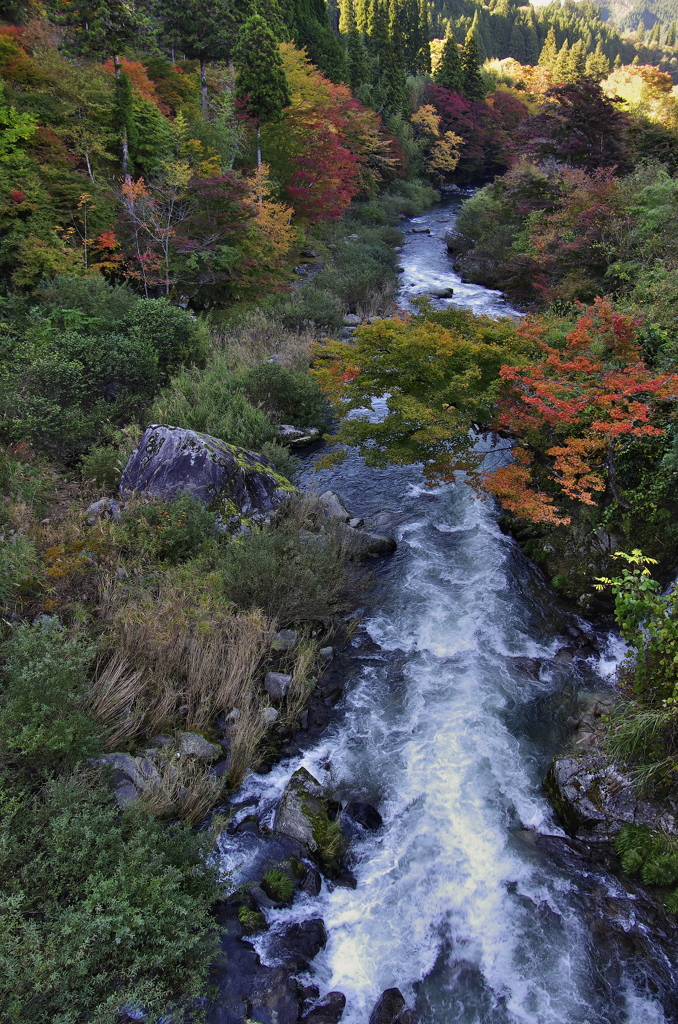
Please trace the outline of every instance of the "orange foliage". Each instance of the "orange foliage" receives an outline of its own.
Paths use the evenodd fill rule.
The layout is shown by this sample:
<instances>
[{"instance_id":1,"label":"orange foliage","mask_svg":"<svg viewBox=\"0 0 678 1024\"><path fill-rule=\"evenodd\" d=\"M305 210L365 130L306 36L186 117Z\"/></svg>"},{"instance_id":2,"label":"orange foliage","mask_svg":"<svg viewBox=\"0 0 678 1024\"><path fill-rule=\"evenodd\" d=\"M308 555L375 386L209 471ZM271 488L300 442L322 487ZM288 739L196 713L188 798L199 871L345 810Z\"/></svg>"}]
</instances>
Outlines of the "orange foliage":
<instances>
[{"instance_id":1,"label":"orange foliage","mask_svg":"<svg viewBox=\"0 0 678 1024\"><path fill-rule=\"evenodd\" d=\"M122 57L120 61L122 69L130 78L134 93L144 99L154 104L163 114L167 115L171 113L171 108L161 100L157 92L155 84L148 76L146 68L143 64L137 61L130 61ZM103 65L106 71L114 75L115 71L113 59L109 58Z\"/></svg>"}]
</instances>

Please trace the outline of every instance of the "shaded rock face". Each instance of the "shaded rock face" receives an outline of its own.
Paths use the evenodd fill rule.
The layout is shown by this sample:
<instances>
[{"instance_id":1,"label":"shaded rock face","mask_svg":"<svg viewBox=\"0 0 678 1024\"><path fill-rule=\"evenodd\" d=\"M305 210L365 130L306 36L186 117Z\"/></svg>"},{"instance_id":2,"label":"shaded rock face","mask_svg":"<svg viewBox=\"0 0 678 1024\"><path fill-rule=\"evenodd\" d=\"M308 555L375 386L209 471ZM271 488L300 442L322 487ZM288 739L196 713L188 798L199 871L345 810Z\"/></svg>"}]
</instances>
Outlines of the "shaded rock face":
<instances>
[{"instance_id":1,"label":"shaded rock face","mask_svg":"<svg viewBox=\"0 0 678 1024\"><path fill-rule=\"evenodd\" d=\"M284 793L277 810L274 826L275 831L295 840L312 852L316 852L318 848L313 832L312 819L314 815L322 814L326 811L322 787L318 782L304 767L294 773Z\"/></svg>"},{"instance_id":2,"label":"shaded rock face","mask_svg":"<svg viewBox=\"0 0 678 1024\"><path fill-rule=\"evenodd\" d=\"M545 791L569 834L593 842L612 842L625 824L646 825L678 835L678 802L670 798L662 801L642 799L637 793L633 781L617 766L596 755L581 756L567 755L555 759L544 781Z\"/></svg>"},{"instance_id":3,"label":"shaded rock face","mask_svg":"<svg viewBox=\"0 0 678 1024\"><path fill-rule=\"evenodd\" d=\"M186 491L205 503L216 507L224 517L237 516L248 518L266 517L295 489L277 472L271 463L263 457L205 434L177 427L156 424L148 427L129 459L121 479L119 489L122 497L137 493L168 500Z\"/></svg>"},{"instance_id":4,"label":"shaded rock face","mask_svg":"<svg viewBox=\"0 0 678 1024\"><path fill-rule=\"evenodd\" d=\"M392 988L384 991L377 1002L369 1019L369 1024L416 1024L417 1020L413 1010L408 1009L403 996L398 988Z\"/></svg>"},{"instance_id":5,"label":"shaded rock face","mask_svg":"<svg viewBox=\"0 0 678 1024\"><path fill-rule=\"evenodd\" d=\"M304 1024L337 1024L341 1018L346 1004L346 999L342 992L330 992L306 1014L301 1019Z\"/></svg>"}]
</instances>

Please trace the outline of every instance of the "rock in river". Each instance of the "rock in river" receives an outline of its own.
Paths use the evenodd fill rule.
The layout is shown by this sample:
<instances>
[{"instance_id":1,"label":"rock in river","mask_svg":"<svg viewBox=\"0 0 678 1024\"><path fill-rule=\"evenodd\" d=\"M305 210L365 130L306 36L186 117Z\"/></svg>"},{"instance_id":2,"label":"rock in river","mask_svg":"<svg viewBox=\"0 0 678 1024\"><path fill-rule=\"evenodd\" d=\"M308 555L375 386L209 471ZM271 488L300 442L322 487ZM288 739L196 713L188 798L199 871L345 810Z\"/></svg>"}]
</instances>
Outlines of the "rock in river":
<instances>
[{"instance_id":1,"label":"rock in river","mask_svg":"<svg viewBox=\"0 0 678 1024\"><path fill-rule=\"evenodd\" d=\"M281 833L295 840L312 852L316 852L318 847L313 835L313 816L325 813L326 809L321 784L304 768L300 768L293 775L284 793L276 813L274 828L276 832Z\"/></svg>"},{"instance_id":2,"label":"rock in river","mask_svg":"<svg viewBox=\"0 0 678 1024\"><path fill-rule=\"evenodd\" d=\"M140 494L169 500L186 491L220 511L223 517L262 518L274 510L295 488L277 472L270 461L261 456L207 435L183 428L155 424L148 427L129 459L122 476L119 489L123 497Z\"/></svg>"},{"instance_id":3,"label":"rock in river","mask_svg":"<svg viewBox=\"0 0 678 1024\"><path fill-rule=\"evenodd\" d=\"M398 988L392 988L384 991L377 1002L369 1019L369 1024L416 1024L416 1017L413 1011L408 1009L404 998Z\"/></svg>"}]
</instances>

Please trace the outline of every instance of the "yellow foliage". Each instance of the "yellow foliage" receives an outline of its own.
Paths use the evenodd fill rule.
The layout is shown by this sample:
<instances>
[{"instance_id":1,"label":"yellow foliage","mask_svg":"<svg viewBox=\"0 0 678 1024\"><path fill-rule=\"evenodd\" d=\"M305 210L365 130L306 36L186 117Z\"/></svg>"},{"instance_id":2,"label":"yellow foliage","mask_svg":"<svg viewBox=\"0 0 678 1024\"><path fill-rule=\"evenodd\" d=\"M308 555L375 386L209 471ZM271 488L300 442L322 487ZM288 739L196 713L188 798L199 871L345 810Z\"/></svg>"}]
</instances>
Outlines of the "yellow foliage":
<instances>
[{"instance_id":1,"label":"yellow foliage","mask_svg":"<svg viewBox=\"0 0 678 1024\"><path fill-rule=\"evenodd\" d=\"M460 147L464 145L464 140L452 131L447 131L444 136L436 141L432 147L427 162L427 169L443 177L454 172L460 160Z\"/></svg>"},{"instance_id":2,"label":"yellow foliage","mask_svg":"<svg viewBox=\"0 0 678 1024\"><path fill-rule=\"evenodd\" d=\"M671 76L652 66L630 65L615 70L600 84L604 92L609 98L623 100L623 109L641 112L643 116L673 129L678 128L678 105L673 89L673 82Z\"/></svg>"},{"instance_id":3,"label":"yellow foliage","mask_svg":"<svg viewBox=\"0 0 678 1024\"><path fill-rule=\"evenodd\" d=\"M295 231L291 224L293 208L272 198L273 186L268 165L263 164L253 174L249 180L247 198L252 205L254 219L259 229L279 257L285 256L291 249L295 239Z\"/></svg>"},{"instance_id":4,"label":"yellow foliage","mask_svg":"<svg viewBox=\"0 0 678 1024\"><path fill-rule=\"evenodd\" d=\"M440 118L436 111L435 107L431 105L423 105L412 115L411 122L416 134L432 136L436 139L440 137Z\"/></svg>"}]
</instances>

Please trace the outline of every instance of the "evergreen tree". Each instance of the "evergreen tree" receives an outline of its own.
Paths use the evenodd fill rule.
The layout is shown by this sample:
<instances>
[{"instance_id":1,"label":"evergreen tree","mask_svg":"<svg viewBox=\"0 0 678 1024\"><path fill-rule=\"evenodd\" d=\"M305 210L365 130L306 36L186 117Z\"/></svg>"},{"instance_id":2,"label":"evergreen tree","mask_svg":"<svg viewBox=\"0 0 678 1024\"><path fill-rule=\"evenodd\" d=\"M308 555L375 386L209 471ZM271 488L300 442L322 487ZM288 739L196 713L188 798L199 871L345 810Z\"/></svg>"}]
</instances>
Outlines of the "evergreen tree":
<instances>
[{"instance_id":1,"label":"evergreen tree","mask_svg":"<svg viewBox=\"0 0 678 1024\"><path fill-rule=\"evenodd\" d=\"M464 87L464 74L458 46L453 33L451 31L445 42L440 63L434 75L434 80L437 85L457 93L462 94Z\"/></svg>"},{"instance_id":2,"label":"evergreen tree","mask_svg":"<svg viewBox=\"0 0 678 1024\"><path fill-rule=\"evenodd\" d=\"M472 24L469 32L473 37L477 50L479 65L488 59L489 55L482 34L479 17L479 8L476 8Z\"/></svg>"},{"instance_id":3,"label":"evergreen tree","mask_svg":"<svg viewBox=\"0 0 678 1024\"><path fill-rule=\"evenodd\" d=\"M509 43L509 56L518 61L522 64L526 64L526 50L520 17L518 15L514 20Z\"/></svg>"},{"instance_id":4,"label":"evergreen tree","mask_svg":"<svg viewBox=\"0 0 678 1024\"><path fill-rule=\"evenodd\" d=\"M526 64L533 66L537 64L540 54L540 50L535 19L534 10L531 8L527 17L526 30L524 34L526 53Z\"/></svg>"},{"instance_id":5,"label":"evergreen tree","mask_svg":"<svg viewBox=\"0 0 678 1024\"><path fill-rule=\"evenodd\" d=\"M208 62L229 59L232 53L232 45L240 23L244 20L244 9L229 5L226 0L161 0L165 39L172 47L190 59L200 61L200 70L203 116L207 117L207 82L206 67Z\"/></svg>"},{"instance_id":6,"label":"evergreen tree","mask_svg":"<svg viewBox=\"0 0 678 1024\"><path fill-rule=\"evenodd\" d=\"M405 117L409 117L411 112L404 65L403 44L397 10L394 3L391 9L391 17L385 44L379 53L380 84L387 110L392 114L401 114Z\"/></svg>"},{"instance_id":7,"label":"evergreen tree","mask_svg":"<svg viewBox=\"0 0 678 1024\"><path fill-rule=\"evenodd\" d=\"M544 67L549 70L553 70L557 60L558 54L557 38L553 25L549 30L538 58L538 66Z\"/></svg>"},{"instance_id":8,"label":"evergreen tree","mask_svg":"<svg viewBox=\"0 0 678 1024\"><path fill-rule=\"evenodd\" d=\"M570 50L567 71L567 81L572 82L576 82L585 75L586 63L586 52L583 39L578 39Z\"/></svg>"},{"instance_id":9,"label":"evergreen tree","mask_svg":"<svg viewBox=\"0 0 678 1024\"><path fill-rule=\"evenodd\" d=\"M560 82L568 81L570 67L569 40L566 38L558 53L556 60L552 68L552 71L555 79Z\"/></svg>"},{"instance_id":10,"label":"evergreen tree","mask_svg":"<svg viewBox=\"0 0 678 1024\"><path fill-rule=\"evenodd\" d=\"M349 33L347 44L347 59L349 83L354 93L361 87L371 81L371 73L369 56L361 35L355 26Z\"/></svg>"},{"instance_id":11,"label":"evergreen tree","mask_svg":"<svg viewBox=\"0 0 678 1024\"><path fill-rule=\"evenodd\" d=\"M675 47L676 43L676 21L673 21L670 25L667 34L665 45L671 47Z\"/></svg>"},{"instance_id":12,"label":"evergreen tree","mask_svg":"<svg viewBox=\"0 0 678 1024\"><path fill-rule=\"evenodd\" d=\"M340 0L339 9L339 30L341 34L349 35L356 25L356 17L353 0Z\"/></svg>"},{"instance_id":13,"label":"evergreen tree","mask_svg":"<svg viewBox=\"0 0 678 1024\"><path fill-rule=\"evenodd\" d=\"M428 0L420 0L419 5L419 19L421 46L417 59L417 63L416 70L422 74L431 74L430 28L428 4Z\"/></svg>"},{"instance_id":14,"label":"evergreen tree","mask_svg":"<svg viewBox=\"0 0 678 1024\"><path fill-rule=\"evenodd\" d=\"M603 52L601 43L598 43L595 51L587 55L586 59L585 72L586 76L598 82L602 81L609 74L610 68L609 61Z\"/></svg>"},{"instance_id":15,"label":"evergreen tree","mask_svg":"<svg viewBox=\"0 0 678 1024\"><path fill-rule=\"evenodd\" d=\"M297 45L305 48L311 61L332 81L339 82L346 76L345 55L344 48L337 38L331 26L325 0L285 0L284 9L286 21L291 35Z\"/></svg>"},{"instance_id":16,"label":"evergreen tree","mask_svg":"<svg viewBox=\"0 0 678 1024\"><path fill-rule=\"evenodd\" d=\"M236 83L236 96L245 102L249 114L257 121L257 165L261 168L261 124L280 121L284 110L291 102L287 81L277 41L273 33L261 16L256 14L246 21L239 32L233 57L237 72Z\"/></svg>"},{"instance_id":17,"label":"evergreen tree","mask_svg":"<svg viewBox=\"0 0 678 1024\"><path fill-rule=\"evenodd\" d=\"M485 89L480 69L480 64L477 44L471 31L469 30L462 50L461 59L463 75L463 92L467 99L475 101L484 99Z\"/></svg>"}]
</instances>

